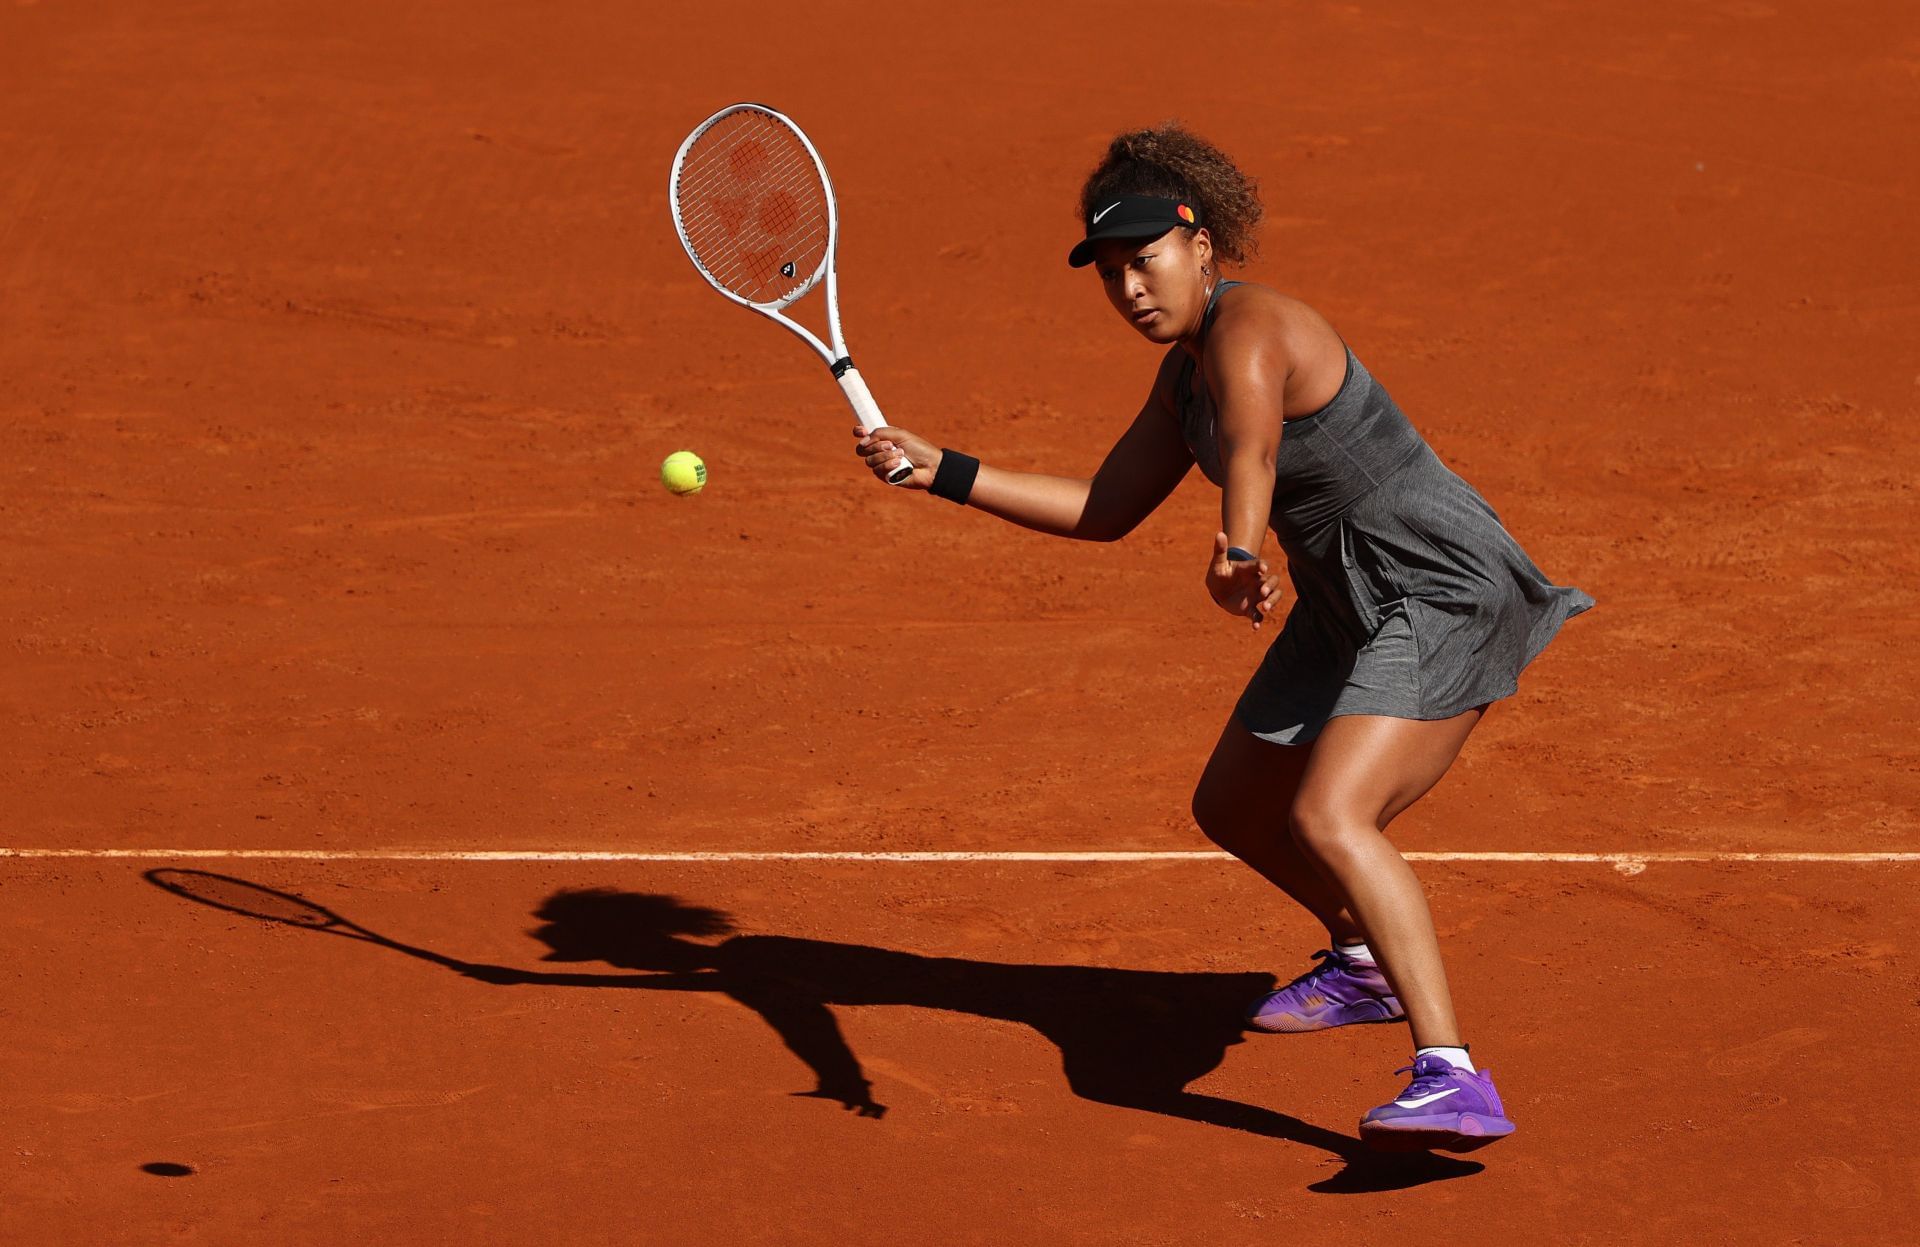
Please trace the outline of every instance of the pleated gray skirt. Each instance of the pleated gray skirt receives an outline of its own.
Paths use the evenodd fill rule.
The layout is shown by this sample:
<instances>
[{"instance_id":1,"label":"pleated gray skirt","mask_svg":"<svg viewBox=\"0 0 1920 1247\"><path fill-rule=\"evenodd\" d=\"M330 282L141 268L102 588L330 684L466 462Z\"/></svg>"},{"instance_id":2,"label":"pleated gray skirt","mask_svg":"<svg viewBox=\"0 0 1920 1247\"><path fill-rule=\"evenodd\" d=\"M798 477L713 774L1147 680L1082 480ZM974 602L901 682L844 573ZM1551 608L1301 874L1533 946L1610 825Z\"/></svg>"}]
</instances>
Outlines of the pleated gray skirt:
<instances>
[{"instance_id":1,"label":"pleated gray skirt","mask_svg":"<svg viewBox=\"0 0 1920 1247\"><path fill-rule=\"evenodd\" d=\"M1237 718L1248 731L1275 744L1306 744L1315 738L1328 720L1339 715L1378 715L1417 720L1445 719L1516 693L1519 673L1548 645L1565 621L1595 605L1586 592L1549 583L1479 494L1423 447L1415 457L1320 530L1293 534L1284 541L1296 587L1296 603L1236 705Z\"/></svg>"}]
</instances>

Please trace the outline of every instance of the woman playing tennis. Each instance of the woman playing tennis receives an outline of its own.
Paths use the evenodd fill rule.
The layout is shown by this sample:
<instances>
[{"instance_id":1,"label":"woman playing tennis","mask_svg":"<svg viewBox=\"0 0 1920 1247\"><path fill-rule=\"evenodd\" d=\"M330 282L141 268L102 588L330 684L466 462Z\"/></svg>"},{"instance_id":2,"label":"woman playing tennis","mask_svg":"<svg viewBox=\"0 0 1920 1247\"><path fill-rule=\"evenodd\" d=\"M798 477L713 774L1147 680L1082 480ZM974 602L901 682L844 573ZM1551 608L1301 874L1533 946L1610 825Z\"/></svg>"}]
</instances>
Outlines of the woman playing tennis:
<instances>
[{"instance_id":1,"label":"woman playing tennis","mask_svg":"<svg viewBox=\"0 0 1920 1247\"><path fill-rule=\"evenodd\" d=\"M1044 533L1087 540L1116 541L1150 515L1195 464L1222 491L1221 524L1207 558L1206 589L1222 610L1260 625L1279 602L1279 580L1261 553L1270 529L1284 555L1295 602L1227 722L1191 799L1194 817L1205 834L1298 902L1326 927L1331 948L1288 986L1250 1004L1248 1024L1270 1033L1407 1020L1415 1047L1410 1086L1361 1119L1361 1137L1376 1148L1467 1151L1513 1132L1489 1074L1475 1069L1455 1014L1423 887L1383 831L1443 777L1490 703L1515 693L1517 676L1569 618L1594 604L1581 590L1550 584L1472 487L1444 466L1327 320L1302 302L1260 284L1223 280L1221 265L1246 261L1261 212L1253 184L1218 149L1176 125L1119 135L1081 188L1084 233L1068 263L1094 267L1107 300L1143 339L1166 348L1144 406L1090 480L999 469L891 426L862 434L856 450L878 477L910 458L913 487Z\"/></svg>"}]
</instances>

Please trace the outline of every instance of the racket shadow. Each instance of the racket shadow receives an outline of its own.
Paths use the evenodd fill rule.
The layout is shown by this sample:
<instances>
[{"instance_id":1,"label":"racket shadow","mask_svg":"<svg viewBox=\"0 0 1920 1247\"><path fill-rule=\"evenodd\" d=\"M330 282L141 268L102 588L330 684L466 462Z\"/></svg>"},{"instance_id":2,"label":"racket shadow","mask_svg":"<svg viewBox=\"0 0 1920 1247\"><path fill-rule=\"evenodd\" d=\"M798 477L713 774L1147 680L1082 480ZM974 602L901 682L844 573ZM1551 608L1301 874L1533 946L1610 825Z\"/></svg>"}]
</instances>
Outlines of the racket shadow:
<instances>
[{"instance_id":1,"label":"racket shadow","mask_svg":"<svg viewBox=\"0 0 1920 1247\"><path fill-rule=\"evenodd\" d=\"M471 968L467 963L378 934L305 897L232 876L201 870L177 868L161 868L145 871L142 877L150 884L177 897L213 909L260 921L363 941L463 972Z\"/></svg>"},{"instance_id":2,"label":"racket shadow","mask_svg":"<svg viewBox=\"0 0 1920 1247\"><path fill-rule=\"evenodd\" d=\"M1220 1066L1228 1048L1243 1041L1247 1003L1276 984L1272 974L1149 971L1072 965L1018 964L927 956L876 947L786 936L734 934L728 915L668 895L604 889L556 891L533 913L542 923L530 933L548 947L547 962L598 962L638 974L536 972L489 966L475 976L500 984L717 992L758 1013L817 1078L816 1088L796 1094L833 1101L866 1117L885 1114L832 1012L832 1006L902 1005L1015 1022L1030 1027L1058 1048L1069 1088L1081 1098L1319 1148L1346 1163L1343 1170L1309 1189L1332 1195L1392 1190L1479 1173L1485 1166L1442 1155L1385 1156L1367 1149L1360 1140L1272 1109L1187 1090L1191 1083Z\"/></svg>"}]
</instances>

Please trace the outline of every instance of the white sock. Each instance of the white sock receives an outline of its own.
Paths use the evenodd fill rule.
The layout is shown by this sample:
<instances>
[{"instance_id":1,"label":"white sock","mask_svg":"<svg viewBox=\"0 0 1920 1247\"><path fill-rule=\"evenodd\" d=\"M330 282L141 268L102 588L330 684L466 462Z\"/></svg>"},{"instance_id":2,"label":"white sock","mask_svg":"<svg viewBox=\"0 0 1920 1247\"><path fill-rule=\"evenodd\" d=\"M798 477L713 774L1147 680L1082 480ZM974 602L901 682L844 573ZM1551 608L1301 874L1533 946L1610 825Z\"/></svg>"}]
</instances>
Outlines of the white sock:
<instances>
[{"instance_id":1,"label":"white sock","mask_svg":"<svg viewBox=\"0 0 1920 1247\"><path fill-rule=\"evenodd\" d=\"M1477 1072L1468 1054L1467 1046L1452 1047L1432 1046L1417 1048L1416 1057L1432 1055L1437 1056L1447 1061L1455 1068L1472 1073Z\"/></svg>"},{"instance_id":2,"label":"white sock","mask_svg":"<svg viewBox=\"0 0 1920 1247\"><path fill-rule=\"evenodd\" d=\"M1373 954L1365 943L1346 944L1336 943L1335 947L1337 952L1343 957L1359 964L1371 967L1377 964Z\"/></svg>"}]
</instances>

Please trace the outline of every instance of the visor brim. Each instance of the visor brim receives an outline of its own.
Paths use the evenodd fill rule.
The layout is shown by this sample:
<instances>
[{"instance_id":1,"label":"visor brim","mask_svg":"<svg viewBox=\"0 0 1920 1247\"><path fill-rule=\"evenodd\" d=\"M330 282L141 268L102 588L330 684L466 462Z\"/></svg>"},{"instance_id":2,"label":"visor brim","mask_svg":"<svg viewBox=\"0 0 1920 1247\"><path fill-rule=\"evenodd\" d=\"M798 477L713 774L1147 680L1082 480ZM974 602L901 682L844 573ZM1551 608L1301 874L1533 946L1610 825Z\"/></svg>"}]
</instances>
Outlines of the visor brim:
<instances>
[{"instance_id":1,"label":"visor brim","mask_svg":"<svg viewBox=\"0 0 1920 1247\"><path fill-rule=\"evenodd\" d=\"M1157 238L1177 228L1194 228L1183 222L1136 221L1128 223L1118 223L1102 229L1097 229L1072 248L1067 259L1071 268L1084 268L1093 262L1095 248L1102 242L1118 239L1136 240Z\"/></svg>"}]
</instances>

